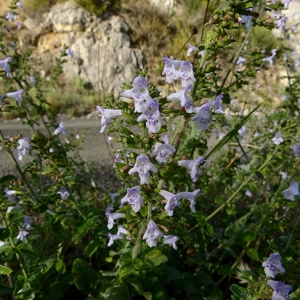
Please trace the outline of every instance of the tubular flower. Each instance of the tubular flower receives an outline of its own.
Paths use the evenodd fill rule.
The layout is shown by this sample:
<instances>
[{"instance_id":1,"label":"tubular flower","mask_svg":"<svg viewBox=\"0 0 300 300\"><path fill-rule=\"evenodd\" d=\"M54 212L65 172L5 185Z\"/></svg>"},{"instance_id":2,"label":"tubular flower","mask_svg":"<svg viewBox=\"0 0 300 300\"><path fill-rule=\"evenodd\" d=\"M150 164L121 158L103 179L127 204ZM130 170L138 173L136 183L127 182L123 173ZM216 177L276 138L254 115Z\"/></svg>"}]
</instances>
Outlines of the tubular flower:
<instances>
[{"instance_id":1,"label":"tubular flower","mask_svg":"<svg viewBox=\"0 0 300 300\"><path fill-rule=\"evenodd\" d=\"M282 273L285 273L285 270L282 265L280 260L281 258L279 253L277 252L273 253L271 253L269 258L265 261L263 262L262 266L264 269L265 273L267 277L275 278L279 271Z\"/></svg>"},{"instance_id":2,"label":"tubular flower","mask_svg":"<svg viewBox=\"0 0 300 300\"><path fill-rule=\"evenodd\" d=\"M22 103L23 98L22 100L22 97L23 89L20 89L19 91L7 93L6 96L10 98L14 98L17 102L20 107Z\"/></svg>"},{"instance_id":3,"label":"tubular flower","mask_svg":"<svg viewBox=\"0 0 300 300\"><path fill-rule=\"evenodd\" d=\"M64 122L60 122L62 123L59 123L59 125L55 130L53 133L53 135L57 135L61 133L66 134L67 134L67 132L64 127Z\"/></svg>"},{"instance_id":4,"label":"tubular flower","mask_svg":"<svg viewBox=\"0 0 300 300\"><path fill-rule=\"evenodd\" d=\"M4 69L6 71L6 75L8 78L12 78L12 75L10 69L10 65L8 63L12 61L12 57L7 57L6 59L2 60L0 60L0 68Z\"/></svg>"},{"instance_id":5,"label":"tubular flower","mask_svg":"<svg viewBox=\"0 0 300 300\"><path fill-rule=\"evenodd\" d=\"M144 112L147 108L147 103L151 98L150 96L147 88L148 84L146 79L147 78L138 76L134 80L132 89L126 90L122 93L122 96L128 98L133 98L135 101L135 112L139 112L140 113Z\"/></svg>"},{"instance_id":6,"label":"tubular flower","mask_svg":"<svg viewBox=\"0 0 300 300\"><path fill-rule=\"evenodd\" d=\"M163 57L163 62L165 65L162 75L166 75L166 82L171 83L175 80L177 80L180 76L179 72L177 69L180 65L183 62L180 60L173 60L167 57Z\"/></svg>"},{"instance_id":7,"label":"tubular flower","mask_svg":"<svg viewBox=\"0 0 300 300\"><path fill-rule=\"evenodd\" d=\"M168 236L164 236L163 244L166 245L164 244L168 244L172 245L174 250L177 250L178 249L176 243L177 242L179 238L176 236L170 235L166 235Z\"/></svg>"},{"instance_id":8,"label":"tubular flower","mask_svg":"<svg viewBox=\"0 0 300 300\"><path fill-rule=\"evenodd\" d=\"M139 186L138 186L131 188L127 188L127 194L121 200L121 206L128 202L131 206L133 211L136 213L140 210L141 206L143 203L143 199L141 195L140 194L141 187Z\"/></svg>"},{"instance_id":9,"label":"tubular flower","mask_svg":"<svg viewBox=\"0 0 300 300\"><path fill-rule=\"evenodd\" d=\"M188 96L187 93L192 91L192 84L188 84L185 89L167 96L167 100L170 101L176 101L180 102L181 106L184 107L186 112L189 113L193 113L193 105L191 100Z\"/></svg>"},{"instance_id":10,"label":"tubular flower","mask_svg":"<svg viewBox=\"0 0 300 300\"><path fill-rule=\"evenodd\" d=\"M136 158L136 162L133 168L130 169L128 173L130 175L137 172L139 174L140 180L140 184L149 184L150 176L150 171L155 172L157 172L158 171L156 167L150 161L147 155L143 154L141 154Z\"/></svg>"},{"instance_id":11,"label":"tubular flower","mask_svg":"<svg viewBox=\"0 0 300 300\"><path fill-rule=\"evenodd\" d=\"M163 163L167 163L169 159L169 156L175 153L176 149L170 145L168 143L168 138L166 134L163 138L164 144L158 142L155 144L155 148L153 152L151 153L151 157L156 156L156 161L161 164Z\"/></svg>"},{"instance_id":12,"label":"tubular flower","mask_svg":"<svg viewBox=\"0 0 300 300\"><path fill-rule=\"evenodd\" d=\"M204 156L200 156L198 159L194 160L179 160L178 163L179 166L182 166L190 170L190 173L192 181L195 182L198 180L199 170L199 165L202 163L204 163Z\"/></svg>"},{"instance_id":13,"label":"tubular flower","mask_svg":"<svg viewBox=\"0 0 300 300\"><path fill-rule=\"evenodd\" d=\"M183 61L180 66L179 71L179 76L181 77L182 83L182 87L186 87L189 85L193 85L193 84L196 80L194 76L193 67L193 65L188 61Z\"/></svg>"},{"instance_id":14,"label":"tubular flower","mask_svg":"<svg viewBox=\"0 0 300 300\"><path fill-rule=\"evenodd\" d=\"M295 201L295 198L293 198L297 195L299 195L299 186L297 182L291 182L290 187L284 191L282 193L284 197L284 199L288 200Z\"/></svg>"},{"instance_id":15,"label":"tubular flower","mask_svg":"<svg viewBox=\"0 0 300 300\"><path fill-rule=\"evenodd\" d=\"M100 133L106 132L108 126L111 122L113 117L114 118L122 115L122 110L118 109L114 110L115 109L104 109L104 108L100 106L96 106L97 110L101 115L101 128Z\"/></svg>"},{"instance_id":16,"label":"tubular flower","mask_svg":"<svg viewBox=\"0 0 300 300\"><path fill-rule=\"evenodd\" d=\"M157 246L157 241L158 237L163 237L163 235L161 231L160 232L157 226L153 220L150 220L147 226L147 229L143 236L143 240L146 240L147 245L150 247Z\"/></svg>"},{"instance_id":17,"label":"tubular flower","mask_svg":"<svg viewBox=\"0 0 300 300\"><path fill-rule=\"evenodd\" d=\"M31 148L29 141L29 138L23 138L25 139L20 139L18 140L18 144L19 144L17 148L16 148L18 152L18 159L21 161L25 155L29 153L29 151Z\"/></svg>"},{"instance_id":18,"label":"tubular flower","mask_svg":"<svg viewBox=\"0 0 300 300\"><path fill-rule=\"evenodd\" d=\"M288 300L289 298L289 294L292 290L292 287L289 285L285 285L284 283L277 281L272 280L268 280L267 283L270 287L271 286L274 291L272 296L272 300Z\"/></svg>"},{"instance_id":19,"label":"tubular flower","mask_svg":"<svg viewBox=\"0 0 300 300\"><path fill-rule=\"evenodd\" d=\"M146 119L146 127L148 128L148 132L151 133L157 133L160 129L162 125L162 122L159 110L159 106L158 101L155 100L151 98L152 99L147 102L147 107L145 111L137 118L137 121L140 122L145 119Z\"/></svg>"}]
</instances>

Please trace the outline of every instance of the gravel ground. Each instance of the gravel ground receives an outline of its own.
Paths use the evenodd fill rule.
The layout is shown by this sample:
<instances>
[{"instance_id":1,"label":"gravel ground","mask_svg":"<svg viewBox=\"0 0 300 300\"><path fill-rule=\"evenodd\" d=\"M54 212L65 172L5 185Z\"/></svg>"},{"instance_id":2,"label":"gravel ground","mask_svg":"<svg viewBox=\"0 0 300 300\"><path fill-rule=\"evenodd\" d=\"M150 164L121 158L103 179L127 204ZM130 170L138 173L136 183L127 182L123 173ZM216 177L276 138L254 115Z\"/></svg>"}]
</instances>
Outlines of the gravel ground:
<instances>
[{"instance_id":1,"label":"gravel ground","mask_svg":"<svg viewBox=\"0 0 300 300\"><path fill-rule=\"evenodd\" d=\"M82 159L88 162L93 166L97 180L113 192L120 186L114 170L112 166L113 164L113 160L106 143L105 139L105 135L99 133L100 127L100 119L93 119L89 120L83 119L76 119L74 120L65 120L64 123L67 132L81 135L84 129L86 129L86 135L83 149L80 153ZM5 137L12 137L20 133L24 137L31 137L31 133L30 129L27 125L23 125L21 120L12 120L14 121L1 122L0 128ZM11 174L16 174L16 171L3 146L0 143L0 176ZM29 156L27 158L21 161L20 166L31 160ZM67 138L67 135L61 135L60 136L61 140ZM17 153L15 150L15 156Z\"/></svg>"}]
</instances>

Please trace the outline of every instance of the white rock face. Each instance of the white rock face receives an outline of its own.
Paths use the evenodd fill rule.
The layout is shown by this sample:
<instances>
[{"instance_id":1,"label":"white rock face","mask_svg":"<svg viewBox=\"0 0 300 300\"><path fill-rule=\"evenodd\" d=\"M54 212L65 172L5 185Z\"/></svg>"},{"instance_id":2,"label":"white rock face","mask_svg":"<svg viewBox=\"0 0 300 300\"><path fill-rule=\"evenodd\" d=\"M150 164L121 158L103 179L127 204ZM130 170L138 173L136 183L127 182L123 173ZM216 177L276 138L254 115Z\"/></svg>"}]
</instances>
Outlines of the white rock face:
<instances>
[{"instance_id":1,"label":"white rock face","mask_svg":"<svg viewBox=\"0 0 300 300\"><path fill-rule=\"evenodd\" d=\"M176 5L176 1L174 0L149 0L150 4L164 12L171 14L174 9Z\"/></svg>"},{"instance_id":2,"label":"white rock face","mask_svg":"<svg viewBox=\"0 0 300 300\"><path fill-rule=\"evenodd\" d=\"M60 55L59 48L67 44L74 52L74 58L69 58L67 63L63 66L66 77L70 79L79 76L92 85L96 90L100 89L103 93L114 93L117 97L122 91L122 84L134 80L136 69L142 69L146 66L144 56L141 50L131 48L128 25L118 16L97 16L88 12L82 8L71 2L65 2L53 6L49 12L43 15L37 20L27 18L24 22L24 26L27 28L30 35L31 43L35 48L32 56L37 59L37 63L45 66L44 72L47 77L47 73L52 67L56 57ZM23 42L21 37L21 45L28 43L28 34Z\"/></svg>"}]
</instances>

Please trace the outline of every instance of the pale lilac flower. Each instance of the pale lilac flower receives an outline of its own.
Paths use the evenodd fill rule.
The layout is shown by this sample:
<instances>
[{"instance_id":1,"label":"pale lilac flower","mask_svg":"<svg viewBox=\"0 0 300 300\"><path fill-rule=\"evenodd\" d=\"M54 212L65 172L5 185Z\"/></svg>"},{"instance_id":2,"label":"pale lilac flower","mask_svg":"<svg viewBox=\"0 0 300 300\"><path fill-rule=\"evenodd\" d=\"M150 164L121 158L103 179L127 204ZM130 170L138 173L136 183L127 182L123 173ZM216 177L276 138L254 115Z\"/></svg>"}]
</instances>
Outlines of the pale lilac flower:
<instances>
[{"instance_id":1,"label":"pale lilac flower","mask_svg":"<svg viewBox=\"0 0 300 300\"><path fill-rule=\"evenodd\" d=\"M29 234L30 233L25 230L20 230L18 236L16 238L22 242L24 242L26 238L27 234L28 236Z\"/></svg>"},{"instance_id":2,"label":"pale lilac flower","mask_svg":"<svg viewBox=\"0 0 300 300\"><path fill-rule=\"evenodd\" d=\"M1 247L7 243L0 240L0 247Z\"/></svg>"},{"instance_id":3,"label":"pale lilac flower","mask_svg":"<svg viewBox=\"0 0 300 300\"><path fill-rule=\"evenodd\" d=\"M126 90L122 93L122 96L128 98L133 98L135 101L135 112L143 112L147 109L147 105L148 101L152 99L149 94L148 89L147 90L148 83L145 77L141 77L139 76L134 79L134 80L132 89Z\"/></svg>"},{"instance_id":4,"label":"pale lilac flower","mask_svg":"<svg viewBox=\"0 0 300 300\"><path fill-rule=\"evenodd\" d=\"M29 78L32 85L35 85L36 84L36 80L34 76L30 76Z\"/></svg>"},{"instance_id":5,"label":"pale lilac flower","mask_svg":"<svg viewBox=\"0 0 300 300\"><path fill-rule=\"evenodd\" d=\"M192 84L188 85L187 85L185 89L167 96L167 100L170 101L176 101L180 102L182 108L183 107L184 107L186 112L189 113L193 113L193 107L191 99L189 98L187 94L192 91Z\"/></svg>"},{"instance_id":6,"label":"pale lilac flower","mask_svg":"<svg viewBox=\"0 0 300 300\"><path fill-rule=\"evenodd\" d=\"M17 26L17 30L20 30L22 27L23 23L22 22L18 22L17 20L16 24Z\"/></svg>"},{"instance_id":7,"label":"pale lilac flower","mask_svg":"<svg viewBox=\"0 0 300 300\"><path fill-rule=\"evenodd\" d=\"M216 138L220 140L223 139L224 135L225 137L225 133L222 132L217 129L215 129L211 131L214 132L216 134Z\"/></svg>"},{"instance_id":8,"label":"pale lilac flower","mask_svg":"<svg viewBox=\"0 0 300 300\"><path fill-rule=\"evenodd\" d=\"M164 197L167 201L167 203L164 208L168 216L173 216L174 209L179 205L179 201L181 198L178 194L174 194L164 190L160 190L159 194Z\"/></svg>"},{"instance_id":9,"label":"pale lilac flower","mask_svg":"<svg viewBox=\"0 0 300 300\"><path fill-rule=\"evenodd\" d=\"M274 25L275 23L281 31L284 31L286 25L287 17L285 16L284 15L281 19L274 21Z\"/></svg>"},{"instance_id":10,"label":"pale lilac flower","mask_svg":"<svg viewBox=\"0 0 300 300\"><path fill-rule=\"evenodd\" d=\"M240 67L245 63L246 59L245 59L241 56L239 56L237 61L236 64Z\"/></svg>"},{"instance_id":11,"label":"pale lilac flower","mask_svg":"<svg viewBox=\"0 0 300 300\"><path fill-rule=\"evenodd\" d=\"M221 104L221 102L224 96L225 95L221 94L219 95L214 99L207 102L203 105L200 107L213 107L213 111L218 114L219 113L224 113L224 108Z\"/></svg>"},{"instance_id":12,"label":"pale lilac flower","mask_svg":"<svg viewBox=\"0 0 300 300\"><path fill-rule=\"evenodd\" d=\"M196 80L194 76L193 67L193 65L188 61L183 61L180 66L179 71L179 76L181 77L182 83L182 87L186 87L189 85L193 85L193 84Z\"/></svg>"},{"instance_id":13,"label":"pale lilac flower","mask_svg":"<svg viewBox=\"0 0 300 300\"><path fill-rule=\"evenodd\" d=\"M125 216L125 214L123 213L113 213L111 212L112 208L113 207L109 206L108 207L106 210L106 217L108 217L108 222L107 227L109 230L112 229L114 224L115 224L114 220L116 220L120 218L124 218Z\"/></svg>"},{"instance_id":14,"label":"pale lilac flower","mask_svg":"<svg viewBox=\"0 0 300 300\"><path fill-rule=\"evenodd\" d=\"M189 201L190 201L190 206L191 212L195 213L196 212L195 205L196 207L196 202L195 198L200 194L200 189L198 189L191 192L179 192L178 195L179 195L181 199L185 199Z\"/></svg>"},{"instance_id":15,"label":"pale lilac flower","mask_svg":"<svg viewBox=\"0 0 300 300\"><path fill-rule=\"evenodd\" d=\"M241 24L245 24L244 25L247 30L250 30L252 27L252 21L253 17L249 15L243 15L241 16L243 17L239 18L239 22L237 23Z\"/></svg>"},{"instance_id":16,"label":"pale lilac flower","mask_svg":"<svg viewBox=\"0 0 300 300\"><path fill-rule=\"evenodd\" d=\"M18 200L16 196L16 192L17 191L13 190L4 189L4 191L7 197L8 201L15 203L18 203Z\"/></svg>"},{"instance_id":17,"label":"pale lilac flower","mask_svg":"<svg viewBox=\"0 0 300 300\"><path fill-rule=\"evenodd\" d=\"M292 201L296 201L295 200L294 196L299 195L299 187L297 182L291 182L290 187L282 192L282 193L284 197L284 199Z\"/></svg>"},{"instance_id":18,"label":"pale lilac flower","mask_svg":"<svg viewBox=\"0 0 300 300\"><path fill-rule=\"evenodd\" d=\"M150 171L155 172L157 172L158 171L156 167L150 161L147 155L143 154L141 154L136 158L136 162L133 168L130 169L128 173L130 175L137 172L140 178L140 184L149 184L150 178Z\"/></svg>"},{"instance_id":19,"label":"pale lilac flower","mask_svg":"<svg viewBox=\"0 0 300 300\"><path fill-rule=\"evenodd\" d=\"M168 236L164 236L163 244L165 245L168 244L172 245L174 250L177 250L178 249L176 243L177 242L179 238L176 236L170 235L166 235Z\"/></svg>"},{"instance_id":20,"label":"pale lilac flower","mask_svg":"<svg viewBox=\"0 0 300 300\"><path fill-rule=\"evenodd\" d=\"M272 296L272 300L289 300L289 294L292 290L292 288L290 285L286 285L280 281L268 280L267 283L270 287L271 286L274 291Z\"/></svg>"},{"instance_id":21,"label":"pale lilac flower","mask_svg":"<svg viewBox=\"0 0 300 300\"><path fill-rule=\"evenodd\" d=\"M114 244L114 241L117 240L122 239L123 237L123 235L118 235L117 233L117 235L109 233L108 232L109 240L109 241L107 245L109 247Z\"/></svg>"},{"instance_id":22,"label":"pale lilac flower","mask_svg":"<svg viewBox=\"0 0 300 300\"><path fill-rule=\"evenodd\" d=\"M272 138L272 140L275 145L279 145L279 144L283 143L284 140L282 138L280 132L277 132L274 138Z\"/></svg>"},{"instance_id":23,"label":"pale lilac flower","mask_svg":"<svg viewBox=\"0 0 300 300\"><path fill-rule=\"evenodd\" d=\"M148 128L148 132L151 133L157 133L160 129L162 125L162 121L159 110L159 106L158 101L151 98L152 99L147 101L147 107L145 111L137 118L137 121L140 122L146 119L146 127Z\"/></svg>"},{"instance_id":24,"label":"pale lilac flower","mask_svg":"<svg viewBox=\"0 0 300 300\"><path fill-rule=\"evenodd\" d=\"M110 193L109 195L112 202L114 203L115 202L115 198L121 195L118 193Z\"/></svg>"},{"instance_id":25,"label":"pale lilac flower","mask_svg":"<svg viewBox=\"0 0 300 300\"><path fill-rule=\"evenodd\" d=\"M187 43L188 50L187 51L187 56L191 56L189 55L194 51L198 51L198 48L194 46L189 43ZM198 56L199 54L202 55L203 55L204 51L203 49L202 51L198 52Z\"/></svg>"},{"instance_id":26,"label":"pale lilac flower","mask_svg":"<svg viewBox=\"0 0 300 300\"><path fill-rule=\"evenodd\" d=\"M15 20L16 19L16 15L14 13L10 12L8 12L6 18L7 20L11 22Z\"/></svg>"},{"instance_id":27,"label":"pale lilac flower","mask_svg":"<svg viewBox=\"0 0 300 300\"><path fill-rule=\"evenodd\" d=\"M238 131L239 135L242 137L247 133L247 129L245 125L243 125Z\"/></svg>"},{"instance_id":28,"label":"pale lilac flower","mask_svg":"<svg viewBox=\"0 0 300 300\"><path fill-rule=\"evenodd\" d=\"M204 130L208 129L209 125L211 122L211 120L209 112L206 110L204 110L199 107L195 107L194 110L197 113L191 119L194 123L195 121L196 127L197 129Z\"/></svg>"},{"instance_id":29,"label":"pale lilac flower","mask_svg":"<svg viewBox=\"0 0 300 300\"><path fill-rule=\"evenodd\" d=\"M140 186L136 186L132 188L127 188L127 194L121 200L121 206L128 202L131 206L133 211L136 213L140 210L141 206L143 203L143 199L141 195L140 194L141 187Z\"/></svg>"},{"instance_id":30,"label":"pale lilac flower","mask_svg":"<svg viewBox=\"0 0 300 300\"><path fill-rule=\"evenodd\" d=\"M25 215L23 219L24 220L23 223L23 227L22 225L23 230L30 230L31 228L31 224L35 221L29 216Z\"/></svg>"},{"instance_id":31,"label":"pale lilac flower","mask_svg":"<svg viewBox=\"0 0 300 300\"><path fill-rule=\"evenodd\" d=\"M175 80L177 80L180 76L178 69L177 71L177 67L179 67L182 62L181 60L173 60L167 57L163 57L163 62L165 65L162 75L166 75L166 82L171 83Z\"/></svg>"},{"instance_id":32,"label":"pale lilac flower","mask_svg":"<svg viewBox=\"0 0 300 300\"><path fill-rule=\"evenodd\" d=\"M280 19L282 16L281 12L279 11L277 11L273 13L272 12L271 16L276 19Z\"/></svg>"},{"instance_id":33,"label":"pale lilac flower","mask_svg":"<svg viewBox=\"0 0 300 300\"><path fill-rule=\"evenodd\" d=\"M274 61L273 61L277 53L277 49L272 49L272 55L268 57L264 58L263 57L263 61L265 61L269 62L270 66L273 67L274 65Z\"/></svg>"},{"instance_id":34,"label":"pale lilac flower","mask_svg":"<svg viewBox=\"0 0 300 300\"><path fill-rule=\"evenodd\" d=\"M61 133L66 134L67 134L67 132L64 127L64 122L60 122L62 123L59 123L59 125L55 130L53 133L53 135L57 135Z\"/></svg>"},{"instance_id":35,"label":"pale lilac flower","mask_svg":"<svg viewBox=\"0 0 300 300\"><path fill-rule=\"evenodd\" d=\"M163 237L163 235L161 231L159 230L157 226L153 220L150 220L147 226L147 229L143 236L143 240L147 239L146 240L146 242L149 247L157 246L157 241L158 237Z\"/></svg>"},{"instance_id":36,"label":"pale lilac flower","mask_svg":"<svg viewBox=\"0 0 300 300\"><path fill-rule=\"evenodd\" d=\"M31 148L29 141L29 138L23 138L25 139L20 139L18 140L18 144L19 144L16 149L17 149L18 153L18 159L21 161L25 155L26 155L30 152L29 151Z\"/></svg>"},{"instance_id":37,"label":"pale lilac flower","mask_svg":"<svg viewBox=\"0 0 300 300\"><path fill-rule=\"evenodd\" d=\"M21 0L17 2L16 5L19 9L23 9L23 7L24 9L23 4Z\"/></svg>"},{"instance_id":38,"label":"pale lilac flower","mask_svg":"<svg viewBox=\"0 0 300 300\"><path fill-rule=\"evenodd\" d=\"M56 193L61 195L61 200L67 200L70 195L67 189L65 189L67 188L63 186L61 187L59 192Z\"/></svg>"},{"instance_id":39,"label":"pale lilac flower","mask_svg":"<svg viewBox=\"0 0 300 300\"><path fill-rule=\"evenodd\" d=\"M122 235L126 234L127 236L128 232L127 229L125 229L122 225L118 225L118 230L117 235Z\"/></svg>"},{"instance_id":40,"label":"pale lilac flower","mask_svg":"<svg viewBox=\"0 0 300 300\"><path fill-rule=\"evenodd\" d=\"M10 98L14 98L17 102L20 107L22 103L23 98L22 100L22 97L23 89L20 89L19 91L7 93L6 96Z\"/></svg>"},{"instance_id":41,"label":"pale lilac flower","mask_svg":"<svg viewBox=\"0 0 300 300\"><path fill-rule=\"evenodd\" d=\"M246 190L246 191L245 195L250 198L254 196L253 195L250 190Z\"/></svg>"},{"instance_id":42,"label":"pale lilac flower","mask_svg":"<svg viewBox=\"0 0 300 300\"><path fill-rule=\"evenodd\" d=\"M102 133L106 131L109 124L111 123L113 117L114 118L122 115L122 110L118 109L104 109L104 108L100 106L96 106L97 110L101 115L101 128L100 133Z\"/></svg>"},{"instance_id":43,"label":"pale lilac flower","mask_svg":"<svg viewBox=\"0 0 300 300\"><path fill-rule=\"evenodd\" d=\"M179 166L182 166L190 170L190 175L193 182L195 182L198 180L199 170L199 165L205 162L204 157L205 156L200 156L198 159L194 160L179 160L178 163Z\"/></svg>"},{"instance_id":44,"label":"pale lilac flower","mask_svg":"<svg viewBox=\"0 0 300 300\"><path fill-rule=\"evenodd\" d=\"M296 144L298 145L291 146L291 147L293 150L296 157L299 157L300 155L300 144Z\"/></svg>"},{"instance_id":45,"label":"pale lilac flower","mask_svg":"<svg viewBox=\"0 0 300 300\"><path fill-rule=\"evenodd\" d=\"M72 48L67 48L65 52L67 55L68 56L71 58L74 58L74 51L70 49Z\"/></svg>"},{"instance_id":46,"label":"pale lilac flower","mask_svg":"<svg viewBox=\"0 0 300 300\"><path fill-rule=\"evenodd\" d=\"M275 277L279 272L280 271L281 273L285 273L285 270L282 265L280 260L281 258L279 253L277 252L273 253L271 253L269 257L266 261L263 262L262 266L264 269L265 273L267 277L275 278Z\"/></svg>"},{"instance_id":47,"label":"pale lilac flower","mask_svg":"<svg viewBox=\"0 0 300 300\"><path fill-rule=\"evenodd\" d=\"M281 0L281 2L284 6L284 8L288 8L290 2L292 2L292 0Z\"/></svg>"},{"instance_id":48,"label":"pale lilac flower","mask_svg":"<svg viewBox=\"0 0 300 300\"><path fill-rule=\"evenodd\" d=\"M285 180L290 178L290 177L287 172L285 172L281 171L280 173L282 177L282 179L284 179Z\"/></svg>"},{"instance_id":49,"label":"pale lilac flower","mask_svg":"<svg viewBox=\"0 0 300 300\"><path fill-rule=\"evenodd\" d=\"M151 154L151 157L156 156L156 161L161 164L163 163L167 163L169 159L169 156L175 153L176 149L170 145L166 142L163 144L159 142L158 141L155 145L155 149L154 150Z\"/></svg>"}]
</instances>

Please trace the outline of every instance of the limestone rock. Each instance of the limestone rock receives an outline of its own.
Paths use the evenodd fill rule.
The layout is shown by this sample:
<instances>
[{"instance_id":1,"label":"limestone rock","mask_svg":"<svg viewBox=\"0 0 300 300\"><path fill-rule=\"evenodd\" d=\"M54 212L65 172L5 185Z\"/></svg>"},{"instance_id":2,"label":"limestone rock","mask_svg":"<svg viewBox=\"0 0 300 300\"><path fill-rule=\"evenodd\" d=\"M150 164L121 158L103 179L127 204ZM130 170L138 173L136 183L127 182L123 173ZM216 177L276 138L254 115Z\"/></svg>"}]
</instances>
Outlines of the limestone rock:
<instances>
[{"instance_id":1,"label":"limestone rock","mask_svg":"<svg viewBox=\"0 0 300 300\"><path fill-rule=\"evenodd\" d=\"M60 52L59 48L65 45L69 46L74 52L74 58L68 58L68 62L63 66L66 78L72 79L76 76L80 76L93 87L103 93L114 93L117 97L122 91L122 83L134 80L136 70L145 68L145 59L141 50L131 48L130 38L128 34L130 29L128 26L120 17L107 14L99 16L88 12L76 4L71 2L64 2L54 5L49 12L41 14L32 18L28 14L23 21L25 27L18 32L21 47L25 50L30 46L33 50L33 57L37 66L41 66L40 73L47 76L52 68L56 57L60 56Z\"/></svg>"}]
</instances>

